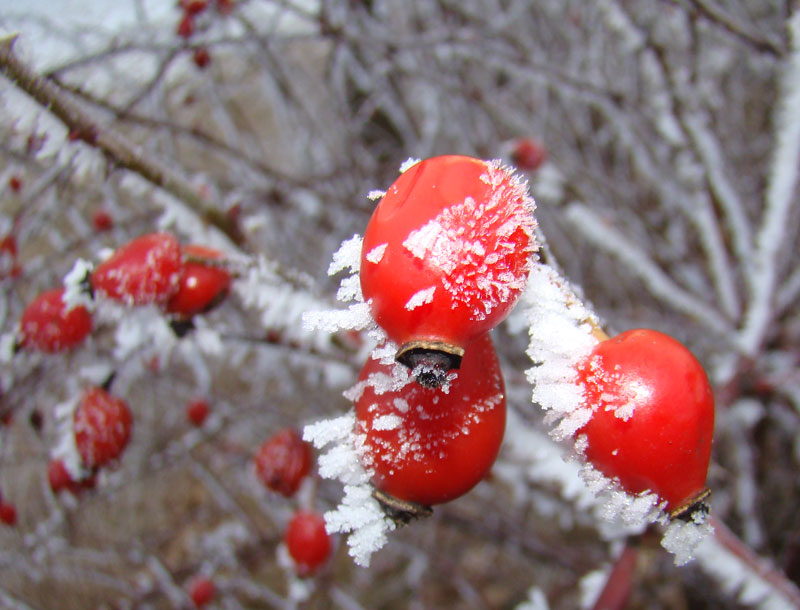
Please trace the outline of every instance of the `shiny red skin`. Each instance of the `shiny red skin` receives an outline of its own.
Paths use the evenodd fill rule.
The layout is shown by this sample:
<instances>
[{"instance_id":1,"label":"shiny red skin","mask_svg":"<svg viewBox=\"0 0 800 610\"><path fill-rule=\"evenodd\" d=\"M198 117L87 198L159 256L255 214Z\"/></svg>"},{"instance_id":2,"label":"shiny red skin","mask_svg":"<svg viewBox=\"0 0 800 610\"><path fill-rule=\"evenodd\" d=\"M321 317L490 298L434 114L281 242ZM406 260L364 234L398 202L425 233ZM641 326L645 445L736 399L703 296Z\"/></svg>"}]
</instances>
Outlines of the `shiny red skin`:
<instances>
[{"instance_id":1,"label":"shiny red skin","mask_svg":"<svg viewBox=\"0 0 800 610\"><path fill-rule=\"evenodd\" d=\"M313 457L311 446L303 440L298 431L291 429L284 429L277 432L261 445L254 458L254 463L257 476L267 488L286 497L291 497L297 492L303 480L310 472L313 462Z\"/></svg>"},{"instance_id":2,"label":"shiny red skin","mask_svg":"<svg viewBox=\"0 0 800 610\"><path fill-rule=\"evenodd\" d=\"M526 193L525 185L495 164L470 157L451 155L424 160L406 170L388 189L376 208L366 228L362 248L360 278L364 298L371 302L372 315L392 340L401 345L411 341L438 341L461 348L473 338L493 328L509 313L524 286L530 266L530 256L535 249L533 203ZM432 301L408 309L411 297L433 287ZM485 181L491 172L497 180L495 188ZM377 252L385 243L384 255L378 260Z\"/></svg>"},{"instance_id":3,"label":"shiny red skin","mask_svg":"<svg viewBox=\"0 0 800 610\"><path fill-rule=\"evenodd\" d=\"M325 528L325 523L323 517L317 513L307 510L299 510L294 515L287 527L284 538L284 542L290 555L295 563L297 573L301 576L310 576L320 568L327 560L331 553L332 547L330 538Z\"/></svg>"},{"instance_id":4,"label":"shiny red skin","mask_svg":"<svg viewBox=\"0 0 800 610\"><path fill-rule=\"evenodd\" d=\"M197 399L187 403L186 410L187 419L196 427L201 427L207 418L210 412L210 407L207 401L201 399Z\"/></svg>"},{"instance_id":5,"label":"shiny red skin","mask_svg":"<svg viewBox=\"0 0 800 610\"><path fill-rule=\"evenodd\" d=\"M80 492L96 487L96 475L92 474L87 478L77 481L72 478L61 459L54 459L49 463L48 470L48 480L50 487L54 494L58 494L61 490L66 490L77 496Z\"/></svg>"},{"instance_id":6,"label":"shiny red skin","mask_svg":"<svg viewBox=\"0 0 800 610\"><path fill-rule=\"evenodd\" d=\"M166 307L167 312L183 317L189 317L207 310L223 299L229 291L231 282L231 277L229 272L223 268L206 265L200 262L187 261L183 263L181 278L177 291L169 300ZM183 257L214 260L222 258L222 253L216 250L202 246L188 245L182 248Z\"/></svg>"},{"instance_id":7,"label":"shiny red skin","mask_svg":"<svg viewBox=\"0 0 800 610\"><path fill-rule=\"evenodd\" d=\"M91 275L91 285L96 294L130 305L161 304L166 303L178 290L182 271L181 250L177 239L169 233L152 233L138 237L120 248L108 259L99 265Z\"/></svg>"},{"instance_id":8,"label":"shiny red skin","mask_svg":"<svg viewBox=\"0 0 800 610\"><path fill-rule=\"evenodd\" d=\"M191 599L196 607L201 607L211 602L215 596L216 592L216 588L213 582L209 579L205 577L200 576L195 578L189 583L188 592Z\"/></svg>"},{"instance_id":9,"label":"shiny red skin","mask_svg":"<svg viewBox=\"0 0 800 610\"><path fill-rule=\"evenodd\" d=\"M666 500L668 510L674 510L704 491L710 457L714 423L714 401L713 392L703 367L686 347L667 335L653 330L636 329L597 344L590 357L579 367L579 377L584 384L586 403L594 409L591 420L576 433L586 435L588 443L585 454L589 462L608 477L618 479L622 488L634 494L649 490ZM614 410L630 404L634 410L627 420L617 416Z\"/></svg>"},{"instance_id":10,"label":"shiny red skin","mask_svg":"<svg viewBox=\"0 0 800 610\"><path fill-rule=\"evenodd\" d=\"M378 394L372 386L367 385L355 404L356 416L356 433L363 442L362 462L366 468L374 472L372 482L380 490L399 499L428 506L450 501L468 492L486 476L495 461L503 439L506 419L505 389L499 363L489 335L485 334L468 345L461 367L446 393L440 388L429 388L412 381L398 390ZM392 366L370 358L360 373L359 381L364 381L371 375L379 373L392 375ZM395 416L400 420L393 428L385 429L385 416Z\"/></svg>"},{"instance_id":11,"label":"shiny red skin","mask_svg":"<svg viewBox=\"0 0 800 610\"><path fill-rule=\"evenodd\" d=\"M56 353L71 349L83 342L92 330L92 316L84 306L78 305L69 309L62 299L64 288L44 292L28 305L21 316L19 344L24 348L47 353Z\"/></svg>"},{"instance_id":12,"label":"shiny red skin","mask_svg":"<svg viewBox=\"0 0 800 610\"><path fill-rule=\"evenodd\" d=\"M516 141L514 149L511 156L512 163L519 168L528 171L535 171L547 160L547 150L538 142L528 138L523 138Z\"/></svg>"},{"instance_id":13,"label":"shiny red skin","mask_svg":"<svg viewBox=\"0 0 800 610\"><path fill-rule=\"evenodd\" d=\"M133 424L132 415L128 406L124 401L112 395L100 387L92 387L85 392L75 411L73 420L76 445L84 466L90 469L104 466L119 457L129 441Z\"/></svg>"}]
</instances>

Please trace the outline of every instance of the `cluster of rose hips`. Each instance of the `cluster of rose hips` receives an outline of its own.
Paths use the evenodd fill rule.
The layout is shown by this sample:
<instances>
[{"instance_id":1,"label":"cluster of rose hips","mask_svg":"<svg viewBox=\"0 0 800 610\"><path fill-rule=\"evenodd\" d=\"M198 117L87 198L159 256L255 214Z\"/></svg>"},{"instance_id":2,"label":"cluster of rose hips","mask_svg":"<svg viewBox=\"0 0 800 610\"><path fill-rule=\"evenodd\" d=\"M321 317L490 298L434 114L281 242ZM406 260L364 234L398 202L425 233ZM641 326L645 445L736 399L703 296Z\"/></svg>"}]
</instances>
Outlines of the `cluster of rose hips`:
<instances>
[{"instance_id":1,"label":"cluster of rose hips","mask_svg":"<svg viewBox=\"0 0 800 610\"><path fill-rule=\"evenodd\" d=\"M253 459L256 475L266 488L287 498L295 496L304 480L308 477L313 465L313 456L311 446L303 440L298 431L288 427L275 433L261 445ZM295 511L285 530L284 543L293 562L298 576L305 577L313 575L324 565L332 551L332 544L326 529L323 517L318 513L307 508L300 508Z\"/></svg>"},{"instance_id":2,"label":"cluster of rose hips","mask_svg":"<svg viewBox=\"0 0 800 610\"><path fill-rule=\"evenodd\" d=\"M228 295L232 278L230 272L219 264L223 258L221 252L199 245L181 245L175 237L166 233L153 233L141 236L125 244L87 275L84 282L88 298L105 299L128 306L158 305L174 322L188 324L193 316L209 310ZM79 473L59 458L52 459L48 469L48 481L55 494L65 489L74 495L95 487L98 470L118 460L130 438L133 421L131 410L125 401L112 395L106 387L93 386L85 389L72 415L71 425L75 447L80 458ZM61 353L75 348L85 341L92 331L92 315L87 305L67 303L65 288L56 288L41 293L22 312L16 340L16 349L49 354ZM196 426L202 425L209 412L209 404L199 399L187 405L187 418Z\"/></svg>"},{"instance_id":3,"label":"cluster of rose hips","mask_svg":"<svg viewBox=\"0 0 800 610\"><path fill-rule=\"evenodd\" d=\"M462 496L486 476L499 451L505 429L506 407L503 378L489 332L506 317L524 287L535 247L533 205L524 183L503 165L463 156L442 156L418 162L405 170L383 195L369 222L362 243L359 285L373 317L391 342L395 362L370 357L361 372L355 401L356 435L362 440L361 463L371 474L377 496L387 510L415 511Z\"/></svg>"},{"instance_id":4,"label":"cluster of rose hips","mask_svg":"<svg viewBox=\"0 0 800 610\"><path fill-rule=\"evenodd\" d=\"M424 507L453 499L467 492L485 476L499 451L505 424L505 398L500 368L488 332L509 313L525 284L535 250L533 204L512 171L495 163L459 156L443 156L418 162L403 172L382 197L369 222L362 243L359 285L373 317L395 347L395 363L375 358L365 364L353 393L362 464L371 473L376 495L388 512L410 504ZM602 339L574 368L585 416L575 433L579 450L593 467L630 494L655 493L671 516L686 516L707 494L705 483L710 456L714 414L712 390L702 366L681 343L651 329L630 331L611 339L595 329ZM530 169L544 162L544 152L525 140L514 153Z\"/></svg>"},{"instance_id":5,"label":"cluster of rose hips","mask_svg":"<svg viewBox=\"0 0 800 610\"><path fill-rule=\"evenodd\" d=\"M178 7L181 12L181 17L176 28L176 34L187 41L192 38L196 30L196 23L199 17L209 10L212 0L179 0ZM202 69L209 65L211 58L209 50L204 46L194 46L192 52L192 58L197 67ZM235 0L215 0L213 4L215 9L219 14L226 15L231 13L235 6Z\"/></svg>"}]
</instances>

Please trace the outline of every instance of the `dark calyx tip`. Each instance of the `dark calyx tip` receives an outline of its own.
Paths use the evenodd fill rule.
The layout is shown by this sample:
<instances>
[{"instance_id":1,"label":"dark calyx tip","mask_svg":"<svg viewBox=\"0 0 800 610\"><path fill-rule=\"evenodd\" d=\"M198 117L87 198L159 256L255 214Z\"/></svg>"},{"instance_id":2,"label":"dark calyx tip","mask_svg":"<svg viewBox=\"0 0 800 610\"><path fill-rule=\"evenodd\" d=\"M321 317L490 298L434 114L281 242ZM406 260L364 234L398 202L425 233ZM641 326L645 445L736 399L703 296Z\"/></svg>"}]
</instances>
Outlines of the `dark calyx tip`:
<instances>
[{"instance_id":1,"label":"dark calyx tip","mask_svg":"<svg viewBox=\"0 0 800 610\"><path fill-rule=\"evenodd\" d=\"M707 500L711 493L710 489L705 488L700 492L692 497L676 508L669 512L670 519L677 519L686 522L691 522L705 519L710 512L710 508Z\"/></svg>"},{"instance_id":2,"label":"dark calyx tip","mask_svg":"<svg viewBox=\"0 0 800 610\"><path fill-rule=\"evenodd\" d=\"M399 362L413 371L416 377L416 381L422 386L434 389L440 387L446 383L449 371L460 368L465 349L442 342L432 341L414 341L405 344L398 349L395 359Z\"/></svg>"},{"instance_id":3,"label":"dark calyx tip","mask_svg":"<svg viewBox=\"0 0 800 610\"><path fill-rule=\"evenodd\" d=\"M374 489L373 496L379 503L383 511L396 525L401 526L408 525L411 521L431 516L433 512L432 507L399 499L378 489Z\"/></svg>"}]
</instances>

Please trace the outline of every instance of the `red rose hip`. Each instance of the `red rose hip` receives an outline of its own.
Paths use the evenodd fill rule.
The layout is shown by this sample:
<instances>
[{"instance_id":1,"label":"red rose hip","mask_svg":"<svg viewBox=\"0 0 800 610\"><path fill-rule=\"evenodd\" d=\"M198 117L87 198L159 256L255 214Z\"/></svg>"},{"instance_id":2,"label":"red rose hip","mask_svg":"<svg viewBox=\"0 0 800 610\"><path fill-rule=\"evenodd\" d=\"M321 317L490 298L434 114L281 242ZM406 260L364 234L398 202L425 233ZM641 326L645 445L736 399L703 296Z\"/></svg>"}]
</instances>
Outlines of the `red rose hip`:
<instances>
[{"instance_id":1,"label":"red rose hip","mask_svg":"<svg viewBox=\"0 0 800 610\"><path fill-rule=\"evenodd\" d=\"M361 459L365 468L373 473L372 482L381 491L400 500L427 506L452 500L468 492L489 473L499 451L504 434L506 417L505 390L498 360L489 335L485 334L468 345L460 370L447 389L426 387L410 379L397 390L387 386L395 378L392 370L397 364L385 365L371 358L362 369L359 380L363 385L363 392L355 402L356 418L356 435L361 446Z\"/></svg>"},{"instance_id":2,"label":"red rose hip","mask_svg":"<svg viewBox=\"0 0 800 610\"><path fill-rule=\"evenodd\" d=\"M267 488L286 497L292 497L297 491L302 481L308 474L314 461L310 444L306 443L295 429L285 429L276 433L262 444L254 458L254 462L257 476Z\"/></svg>"},{"instance_id":3,"label":"red rose hip","mask_svg":"<svg viewBox=\"0 0 800 610\"><path fill-rule=\"evenodd\" d=\"M650 490L667 502L667 510L676 515L706 494L705 484L710 457L714 423L714 398L707 376L701 365L686 347L668 335L652 330L640 329L626 332L598 344L577 371L583 385L585 402L592 410L591 418L576 434L586 436L585 458L606 476L618 479L621 488L634 494Z\"/></svg>"},{"instance_id":4,"label":"red rose hip","mask_svg":"<svg viewBox=\"0 0 800 610\"><path fill-rule=\"evenodd\" d=\"M83 342L92 330L92 317L84 306L80 305L69 308L63 301L64 288L44 292L28 305L21 316L19 342L22 347L46 353L55 353L71 349Z\"/></svg>"},{"instance_id":5,"label":"red rose hip","mask_svg":"<svg viewBox=\"0 0 800 610\"><path fill-rule=\"evenodd\" d=\"M180 280L177 291L169 300L166 307L166 311L181 317L189 317L210 310L227 296L231 282L231 275L226 269L212 265L213 261L221 259L223 255L218 250L196 245L186 245L182 250L184 261Z\"/></svg>"},{"instance_id":6,"label":"red rose hip","mask_svg":"<svg viewBox=\"0 0 800 610\"><path fill-rule=\"evenodd\" d=\"M363 241L360 272L362 292L376 321L399 346L398 360L413 367L415 363L408 357L419 352L435 351L445 355L448 368L458 368L466 344L472 339L496 326L510 311L525 285L532 255L535 250L533 200L527 195L527 185L501 164L463 156L450 155L420 161L405 171L388 189L376 208L368 224Z\"/></svg>"},{"instance_id":7,"label":"red rose hip","mask_svg":"<svg viewBox=\"0 0 800 610\"><path fill-rule=\"evenodd\" d=\"M153 303L164 304L178 291L182 268L180 247L176 237L166 233L152 233L138 237L120 248L108 259L99 265L91 275L91 287L98 295L130 305L141 305Z\"/></svg>"},{"instance_id":8,"label":"red rose hip","mask_svg":"<svg viewBox=\"0 0 800 610\"><path fill-rule=\"evenodd\" d=\"M75 411L73 418L76 445L84 467L91 469L104 466L119 457L129 441L132 427L132 416L129 408L125 402L99 387L92 387L85 392Z\"/></svg>"},{"instance_id":9,"label":"red rose hip","mask_svg":"<svg viewBox=\"0 0 800 610\"><path fill-rule=\"evenodd\" d=\"M330 556L332 547L330 538L325 528L325 523L322 516L312 511L304 510L298 510L289 523L284 538L288 551L294 562L297 572L301 576L310 576L320 568Z\"/></svg>"}]
</instances>

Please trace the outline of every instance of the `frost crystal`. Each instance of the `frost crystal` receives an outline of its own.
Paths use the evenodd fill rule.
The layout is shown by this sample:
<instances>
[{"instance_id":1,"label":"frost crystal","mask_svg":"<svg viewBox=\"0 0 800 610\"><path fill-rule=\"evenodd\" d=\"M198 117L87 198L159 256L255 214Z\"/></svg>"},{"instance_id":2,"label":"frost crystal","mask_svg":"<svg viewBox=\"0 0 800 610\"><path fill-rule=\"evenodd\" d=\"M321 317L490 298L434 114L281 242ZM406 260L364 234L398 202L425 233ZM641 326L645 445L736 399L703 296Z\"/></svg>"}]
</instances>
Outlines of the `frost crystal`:
<instances>
[{"instance_id":1,"label":"frost crystal","mask_svg":"<svg viewBox=\"0 0 800 610\"><path fill-rule=\"evenodd\" d=\"M369 474L362 465L358 455L359 439L354 432L356 414L352 411L347 414L334 419L317 422L305 427L303 438L319 449L331 446L319 457L319 474L324 478L337 479L344 484L344 495L337 508L324 514L328 533L349 533L348 539L349 553L357 564L365 567L369 566L372 553L383 547L387 541L387 533L395 528L395 524L385 516L377 500L373 497Z\"/></svg>"},{"instance_id":2,"label":"frost crystal","mask_svg":"<svg viewBox=\"0 0 800 610\"><path fill-rule=\"evenodd\" d=\"M399 171L401 174L404 173L412 167L419 163L421 160L417 158L410 157L400 165Z\"/></svg>"},{"instance_id":3,"label":"frost crystal","mask_svg":"<svg viewBox=\"0 0 800 610\"><path fill-rule=\"evenodd\" d=\"M385 196L386 192L382 190L372 190L367 194L367 198L373 201L379 200L380 199Z\"/></svg>"},{"instance_id":4,"label":"frost crystal","mask_svg":"<svg viewBox=\"0 0 800 610\"><path fill-rule=\"evenodd\" d=\"M699 511L695 511L692 521L686 522L675 519L667 526L660 544L668 551L674 555L674 565L682 566L694 559L695 551L700 543L708 536L713 533L713 528L708 522L707 516Z\"/></svg>"},{"instance_id":5,"label":"frost crystal","mask_svg":"<svg viewBox=\"0 0 800 610\"><path fill-rule=\"evenodd\" d=\"M333 255L333 259L328 268L328 275L332 276L348 268L355 273L359 272L362 243L362 237L354 233L353 237L343 242L338 250Z\"/></svg>"},{"instance_id":6,"label":"frost crystal","mask_svg":"<svg viewBox=\"0 0 800 610\"><path fill-rule=\"evenodd\" d=\"M431 286L431 287L421 290L414 294L405 304L404 308L409 311L428 303L431 303L437 286Z\"/></svg>"},{"instance_id":7,"label":"frost crystal","mask_svg":"<svg viewBox=\"0 0 800 610\"><path fill-rule=\"evenodd\" d=\"M425 264L440 271L441 284L454 301L469 308L473 319L482 320L498 306L507 302L525 287L529 266L525 264L517 265L516 261L534 252L536 246L533 237L535 222L533 212L535 205L527 192L527 183L497 161L487 162L487 171L480 178L492 187L487 200L478 201L469 197L463 202L445 208L423 226L411 232L401 244L415 257L425 260Z\"/></svg>"},{"instance_id":8,"label":"frost crystal","mask_svg":"<svg viewBox=\"0 0 800 610\"><path fill-rule=\"evenodd\" d=\"M368 262L375 264L379 263L382 259L386 249L389 243L385 243L377 246L372 249L367 253L365 257Z\"/></svg>"},{"instance_id":9,"label":"frost crystal","mask_svg":"<svg viewBox=\"0 0 800 610\"><path fill-rule=\"evenodd\" d=\"M94 305L94 301L85 289L84 284L93 269L93 265L89 262L82 259L78 258L71 269L64 278L63 283L65 290L62 296L62 300L67 306L68 310L80 305L91 311Z\"/></svg>"}]
</instances>

